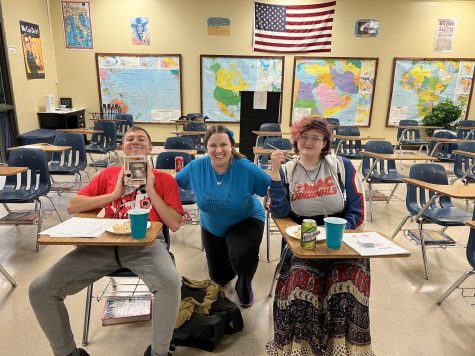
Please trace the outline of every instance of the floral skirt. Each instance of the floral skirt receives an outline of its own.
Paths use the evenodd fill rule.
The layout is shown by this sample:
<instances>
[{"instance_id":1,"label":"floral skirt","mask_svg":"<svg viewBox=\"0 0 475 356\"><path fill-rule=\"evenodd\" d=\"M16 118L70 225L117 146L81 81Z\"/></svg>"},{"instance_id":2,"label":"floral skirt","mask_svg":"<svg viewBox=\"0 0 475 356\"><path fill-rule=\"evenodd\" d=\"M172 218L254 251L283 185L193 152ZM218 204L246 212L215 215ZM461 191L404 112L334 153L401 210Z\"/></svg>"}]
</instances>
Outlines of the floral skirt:
<instances>
[{"instance_id":1,"label":"floral skirt","mask_svg":"<svg viewBox=\"0 0 475 356\"><path fill-rule=\"evenodd\" d=\"M269 355L284 355L365 356L374 356L371 346L369 315L370 273L370 266L369 259L321 260L301 260L293 257L285 263L278 280L276 288L273 308L274 326L274 339L266 345L266 350Z\"/></svg>"}]
</instances>

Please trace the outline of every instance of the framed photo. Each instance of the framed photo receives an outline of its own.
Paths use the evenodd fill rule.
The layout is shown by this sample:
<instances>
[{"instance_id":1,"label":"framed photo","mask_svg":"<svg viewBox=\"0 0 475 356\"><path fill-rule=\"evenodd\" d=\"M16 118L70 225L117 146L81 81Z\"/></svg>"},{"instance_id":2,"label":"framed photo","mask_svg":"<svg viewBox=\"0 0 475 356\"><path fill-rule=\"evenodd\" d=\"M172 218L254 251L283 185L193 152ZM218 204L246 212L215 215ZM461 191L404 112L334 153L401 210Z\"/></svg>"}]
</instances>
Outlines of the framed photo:
<instances>
[{"instance_id":1,"label":"framed photo","mask_svg":"<svg viewBox=\"0 0 475 356\"><path fill-rule=\"evenodd\" d=\"M146 185L147 169L147 162L145 156L126 156L124 163L125 164L124 169L125 174L124 185Z\"/></svg>"},{"instance_id":2,"label":"framed photo","mask_svg":"<svg viewBox=\"0 0 475 356\"><path fill-rule=\"evenodd\" d=\"M121 106L121 112L133 115L134 122L153 123L169 123L178 119L182 114L181 54L128 54L106 53L96 53L96 63L100 100L101 104L115 104Z\"/></svg>"},{"instance_id":3,"label":"framed photo","mask_svg":"<svg viewBox=\"0 0 475 356\"><path fill-rule=\"evenodd\" d=\"M72 98L60 98L60 105L64 105L66 109L67 108L71 108L73 107L72 104Z\"/></svg>"},{"instance_id":4,"label":"framed photo","mask_svg":"<svg viewBox=\"0 0 475 356\"><path fill-rule=\"evenodd\" d=\"M358 19L360 20L356 20L354 33L356 37L375 37L378 35L379 31L379 20L369 19Z\"/></svg>"},{"instance_id":5,"label":"framed photo","mask_svg":"<svg viewBox=\"0 0 475 356\"><path fill-rule=\"evenodd\" d=\"M447 99L462 107L461 120L467 119L473 88L475 58L411 58L395 57L393 64L392 83L386 123L386 127L397 125L400 120L407 119L421 120L431 111L432 107Z\"/></svg>"},{"instance_id":6,"label":"framed photo","mask_svg":"<svg viewBox=\"0 0 475 356\"><path fill-rule=\"evenodd\" d=\"M337 118L342 125L355 125L363 127L369 127L371 118L378 63L378 58L323 57L294 57L294 68L291 113L291 123L300 119L304 116L319 115L326 118Z\"/></svg>"},{"instance_id":7,"label":"framed photo","mask_svg":"<svg viewBox=\"0 0 475 356\"><path fill-rule=\"evenodd\" d=\"M239 122L241 101L240 94L241 91L249 91L282 92L283 84L284 60L283 56L276 57L262 56L229 56L201 55L201 113L209 118L206 122Z\"/></svg>"}]
</instances>

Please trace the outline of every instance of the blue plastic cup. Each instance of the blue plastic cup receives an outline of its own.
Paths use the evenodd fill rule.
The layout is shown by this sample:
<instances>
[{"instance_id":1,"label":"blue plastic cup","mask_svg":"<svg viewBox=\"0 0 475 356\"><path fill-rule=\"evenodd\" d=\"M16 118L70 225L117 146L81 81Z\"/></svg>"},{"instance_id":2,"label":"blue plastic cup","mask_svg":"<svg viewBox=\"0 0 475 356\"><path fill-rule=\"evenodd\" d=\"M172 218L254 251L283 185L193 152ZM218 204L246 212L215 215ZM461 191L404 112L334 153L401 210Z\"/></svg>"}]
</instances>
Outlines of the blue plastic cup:
<instances>
[{"instance_id":1,"label":"blue plastic cup","mask_svg":"<svg viewBox=\"0 0 475 356\"><path fill-rule=\"evenodd\" d=\"M138 240L144 239L146 236L147 225L148 219L149 211L145 209L131 209L128 213L130 221L132 238Z\"/></svg>"},{"instance_id":2,"label":"blue plastic cup","mask_svg":"<svg viewBox=\"0 0 475 356\"><path fill-rule=\"evenodd\" d=\"M326 236L326 244L329 249L340 249L341 247L344 231L346 227L347 220L342 218L334 217L329 217L325 218L324 217Z\"/></svg>"}]
</instances>

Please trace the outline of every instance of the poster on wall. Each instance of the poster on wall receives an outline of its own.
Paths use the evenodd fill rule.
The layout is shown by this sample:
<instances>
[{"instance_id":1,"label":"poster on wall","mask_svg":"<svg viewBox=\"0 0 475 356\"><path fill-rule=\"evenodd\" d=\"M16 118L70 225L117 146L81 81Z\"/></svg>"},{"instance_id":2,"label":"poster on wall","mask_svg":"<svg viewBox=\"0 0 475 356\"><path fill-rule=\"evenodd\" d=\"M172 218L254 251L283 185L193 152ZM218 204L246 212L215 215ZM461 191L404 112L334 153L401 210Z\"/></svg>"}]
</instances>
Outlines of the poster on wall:
<instances>
[{"instance_id":1,"label":"poster on wall","mask_svg":"<svg viewBox=\"0 0 475 356\"><path fill-rule=\"evenodd\" d=\"M387 126L397 125L401 119L408 119L421 120L431 111L432 107L447 99L462 107L461 119L466 119L471 98L473 86L475 59L421 58L394 58L391 94L388 111Z\"/></svg>"},{"instance_id":2,"label":"poster on wall","mask_svg":"<svg viewBox=\"0 0 475 356\"><path fill-rule=\"evenodd\" d=\"M93 41L91 20L90 11L90 5L89 1L83 1L79 2L75 1L61 1L64 33L66 48L71 49L93 49Z\"/></svg>"},{"instance_id":3,"label":"poster on wall","mask_svg":"<svg viewBox=\"0 0 475 356\"><path fill-rule=\"evenodd\" d=\"M451 52L453 47L455 33L456 23L456 19L438 19L437 22L435 35L434 46L434 52Z\"/></svg>"},{"instance_id":4,"label":"poster on wall","mask_svg":"<svg viewBox=\"0 0 475 356\"><path fill-rule=\"evenodd\" d=\"M328 118L337 118L342 125L353 125L369 127L371 118L378 62L378 58L364 58L330 57L325 58L309 57L294 57L294 69L292 97L291 122L299 120L304 116L319 115Z\"/></svg>"},{"instance_id":5,"label":"poster on wall","mask_svg":"<svg viewBox=\"0 0 475 356\"><path fill-rule=\"evenodd\" d=\"M181 58L180 54L168 54L164 55L154 54L124 54L96 53L96 61L100 99L101 104L120 104L122 113L132 114L135 122L155 123L176 121L182 114Z\"/></svg>"},{"instance_id":6,"label":"poster on wall","mask_svg":"<svg viewBox=\"0 0 475 356\"><path fill-rule=\"evenodd\" d=\"M225 36L230 36L230 24L231 22L229 18L219 17L211 17L207 19L207 29L208 35Z\"/></svg>"},{"instance_id":7,"label":"poster on wall","mask_svg":"<svg viewBox=\"0 0 475 356\"><path fill-rule=\"evenodd\" d=\"M364 19L360 19L355 21L355 27L354 31L355 37L375 37L378 35L379 29L379 20Z\"/></svg>"},{"instance_id":8,"label":"poster on wall","mask_svg":"<svg viewBox=\"0 0 475 356\"><path fill-rule=\"evenodd\" d=\"M201 55L201 112L210 119L206 121L231 122L240 122L240 108L241 104L240 91L252 91L281 92L283 87L283 79L284 57L244 56L221 56Z\"/></svg>"},{"instance_id":9,"label":"poster on wall","mask_svg":"<svg viewBox=\"0 0 475 356\"><path fill-rule=\"evenodd\" d=\"M41 42L39 26L28 22L20 21L20 28L25 67L27 79L45 79L45 74L44 59L43 59Z\"/></svg>"},{"instance_id":10,"label":"poster on wall","mask_svg":"<svg viewBox=\"0 0 475 356\"><path fill-rule=\"evenodd\" d=\"M149 22L149 18L145 17L133 17L130 19L131 23L131 27L132 45L150 45L150 37Z\"/></svg>"}]
</instances>

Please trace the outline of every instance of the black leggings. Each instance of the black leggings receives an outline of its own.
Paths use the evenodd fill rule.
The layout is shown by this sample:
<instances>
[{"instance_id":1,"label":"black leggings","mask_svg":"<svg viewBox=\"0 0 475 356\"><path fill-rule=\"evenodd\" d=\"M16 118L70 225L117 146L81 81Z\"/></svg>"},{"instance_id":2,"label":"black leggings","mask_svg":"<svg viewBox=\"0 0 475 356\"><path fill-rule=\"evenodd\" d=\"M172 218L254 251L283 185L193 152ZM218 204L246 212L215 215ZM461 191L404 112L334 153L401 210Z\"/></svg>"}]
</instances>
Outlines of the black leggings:
<instances>
[{"instance_id":1,"label":"black leggings","mask_svg":"<svg viewBox=\"0 0 475 356\"><path fill-rule=\"evenodd\" d=\"M202 228L201 231L202 239L206 254L208 265L209 275L212 280L222 286L226 285L230 281L237 275L238 277L235 288L241 301L247 303L251 298L251 285L252 279L257 269L259 258L259 249L262 239L264 228L264 222L255 218L248 218L230 227L226 232L224 237L219 237Z\"/></svg>"}]
</instances>

